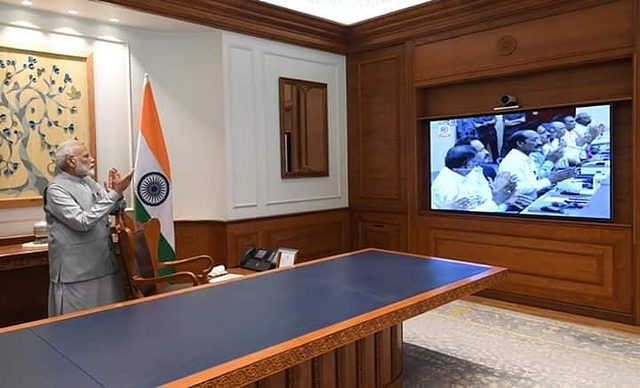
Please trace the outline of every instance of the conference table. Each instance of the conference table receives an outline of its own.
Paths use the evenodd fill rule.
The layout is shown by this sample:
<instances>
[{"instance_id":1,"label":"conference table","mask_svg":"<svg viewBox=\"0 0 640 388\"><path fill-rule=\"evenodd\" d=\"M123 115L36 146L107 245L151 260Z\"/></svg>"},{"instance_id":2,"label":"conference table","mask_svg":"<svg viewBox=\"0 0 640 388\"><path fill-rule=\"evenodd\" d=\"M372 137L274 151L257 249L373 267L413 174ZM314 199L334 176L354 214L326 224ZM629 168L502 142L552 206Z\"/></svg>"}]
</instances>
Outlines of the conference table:
<instances>
[{"instance_id":1,"label":"conference table","mask_svg":"<svg viewBox=\"0 0 640 388\"><path fill-rule=\"evenodd\" d=\"M493 285L507 276L505 268L375 249L357 251L209 285L205 285L0 329L0 386L15 387L171 387L194 386L221 387L402 387L402 322L436 307Z\"/></svg>"}]
</instances>

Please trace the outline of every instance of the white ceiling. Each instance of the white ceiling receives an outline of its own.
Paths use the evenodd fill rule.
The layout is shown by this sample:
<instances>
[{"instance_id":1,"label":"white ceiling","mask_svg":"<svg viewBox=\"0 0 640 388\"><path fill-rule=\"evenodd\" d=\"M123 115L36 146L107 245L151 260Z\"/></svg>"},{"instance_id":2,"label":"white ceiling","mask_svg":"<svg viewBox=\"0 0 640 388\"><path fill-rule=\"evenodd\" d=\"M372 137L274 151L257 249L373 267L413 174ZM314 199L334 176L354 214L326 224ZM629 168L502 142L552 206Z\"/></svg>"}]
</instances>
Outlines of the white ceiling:
<instances>
[{"instance_id":1,"label":"white ceiling","mask_svg":"<svg viewBox=\"0 0 640 388\"><path fill-rule=\"evenodd\" d=\"M337 22L346 25L352 24L379 16L416 5L428 2L431 0L259 0L269 3Z\"/></svg>"},{"instance_id":2,"label":"white ceiling","mask_svg":"<svg viewBox=\"0 0 640 388\"><path fill-rule=\"evenodd\" d=\"M29 0L34 4L30 6L21 5L21 0L0 0L0 4L6 4L16 8L33 9L61 14L71 17L84 18L109 23L109 18L116 18L121 21L117 24L159 31L174 32L196 32L206 30L203 26L135 11L98 0ZM262 1L344 24L351 24L426 2L430 0L258 0ZM68 14L68 10L74 10L78 12L75 16Z\"/></svg>"},{"instance_id":3,"label":"white ceiling","mask_svg":"<svg viewBox=\"0 0 640 388\"><path fill-rule=\"evenodd\" d=\"M64 15L68 17L81 18L102 21L100 22L109 23L166 32L197 32L206 30L207 27L168 18L131 10L127 8L95 0L29 0L34 4L30 6L21 5L21 0L0 0L0 4L6 4L18 9L46 11ZM121 20L118 23L110 22L109 18L115 18ZM78 12L75 16L68 13L69 10L74 10Z\"/></svg>"}]
</instances>

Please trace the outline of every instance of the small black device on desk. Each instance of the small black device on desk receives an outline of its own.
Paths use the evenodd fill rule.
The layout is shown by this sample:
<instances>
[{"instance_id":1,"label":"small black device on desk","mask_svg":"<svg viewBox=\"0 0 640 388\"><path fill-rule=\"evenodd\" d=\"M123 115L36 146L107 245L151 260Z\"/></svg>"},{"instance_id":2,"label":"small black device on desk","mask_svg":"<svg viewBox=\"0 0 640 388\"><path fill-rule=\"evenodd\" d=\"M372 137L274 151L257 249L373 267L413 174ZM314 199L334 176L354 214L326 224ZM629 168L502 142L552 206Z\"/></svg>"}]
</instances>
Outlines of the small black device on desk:
<instances>
[{"instance_id":1,"label":"small black device on desk","mask_svg":"<svg viewBox=\"0 0 640 388\"><path fill-rule=\"evenodd\" d=\"M244 253L242 257L241 264L242 267L245 268L258 271L263 271L271 269L276 267L277 261L277 255L275 251L263 248L249 247Z\"/></svg>"}]
</instances>

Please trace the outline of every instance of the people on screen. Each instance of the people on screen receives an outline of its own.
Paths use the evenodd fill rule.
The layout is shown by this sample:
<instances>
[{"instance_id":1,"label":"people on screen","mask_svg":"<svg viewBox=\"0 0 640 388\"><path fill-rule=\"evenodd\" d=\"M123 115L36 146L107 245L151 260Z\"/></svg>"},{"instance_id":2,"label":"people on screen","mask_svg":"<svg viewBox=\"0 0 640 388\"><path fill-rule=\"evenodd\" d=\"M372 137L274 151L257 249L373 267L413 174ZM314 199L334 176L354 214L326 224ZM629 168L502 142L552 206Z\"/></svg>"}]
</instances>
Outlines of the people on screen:
<instances>
[{"instance_id":1,"label":"people on screen","mask_svg":"<svg viewBox=\"0 0 640 388\"><path fill-rule=\"evenodd\" d=\"M48 307L49 317L120 301L124 298L118 264L114 252L108 215L124 207L123 193L131 183L133 170L123 176L113 167L109 172L108 180L102 188L92 177L95 161L85 144L75 140L70 140L59 145L55 152L56 175L46 188L44 194L44 209L49 230L49 267L50 277Z\"/></svg>"},{"instance_id":2,"label":"people on screen","mask_svg":"<svg viewBox=\"0 0 640 388\"><path fill-rule=\"evenodd\" d=\"M504 128L503 131L502 144L500 152L500 157L505 157L509 150L508 139L516 132L523 129L527 125L526 120L526 114L523 112L518 112L514 113L503 114L503 124Z\"/></svg>"},{"instance_id":3,"label":"people on screen","mask_svg":"<svg viewBox=\"0 0 640 388\"><path fill-rule=\"evenodd\" d=\"M563 158L564 150L563 148L553 148L550 143L550 139L551 134L555 134L555 129L551 123L542 123L536 130L540 138L542 145L528 155L535 162L537 179L548 177L552 170L556 169L556 164Z\"/></svg>"},{"instance_id":4,"label":"people on screen","mask_svg":"<svg viewBox=\"0 0 640 388\"><path fill-rule=\"evenodd\" d=\"M472 136L466 136L461 138L456 141L455 146L462 145L470 145L475 149L476 153L476 160L478 164L483 170L483 175L487 178L495 179L497 172L495 167L490 164L490 160L489 151L487 151L484 145L478 137Z\"/></svg>"},{"instance_id":5,"label":"people on screen","mask_svg":"<svg viewBox=\"0 0 640 388\"><path fill-rule=\"evenodd\" d=\"M449 149L445 157L445 166L439 173L432 184L432 209L464 210L494 212L503 212L512 204L522 207L526 206L531 202L515 193L516 181L507 173L497 175L495 180L487 180L478 166L477 152L471 145L458 145Z\"/></svg>"},{"instance_id":6,"label":"people on screen","mask_svg":"<svg viewBox=\"0 0 640 388\"><path fill-rule=\"evenodd\" d=\"M538 178L537 171L537 166L530 156L531 153L536 152L542 146L542 142L538 133L532 130L522 130L513 134L509 140L512 146L512 148L501 162L498 169L498 173L504 172L508 172L516 177L516 189L518 193L528 196L532 198L537 198L537 192L557 182L570 178L575 175L575 169L570 169L554 170L549 173L547 177L542 178Z\"/></svg>"},{"instance_id":7,"label":"people on screen","mask_svg":"<svg viewBox=\"0 0 640 388\"><path fill-rule=\"evenodd\" d=\"M584 112L576 113L575 120L576 124L575 129L580 136L584 137L589 134L590 134L589 127L592 121L591 117L588 113Z\"/></svg>"},{"instance_id":8,"label":"people on screen","mask_svg":"<svg viewBox=\"0 0 640 388\"><path fill-rule=\"evenodd\" d=\"M488 155L491 162L496 162L499 155L498 144L497 131L495 126L497 122L496 116L491 115L489 116L478 116L473 119L476 135L488 152Z\"/></svg>"}]
</instances>

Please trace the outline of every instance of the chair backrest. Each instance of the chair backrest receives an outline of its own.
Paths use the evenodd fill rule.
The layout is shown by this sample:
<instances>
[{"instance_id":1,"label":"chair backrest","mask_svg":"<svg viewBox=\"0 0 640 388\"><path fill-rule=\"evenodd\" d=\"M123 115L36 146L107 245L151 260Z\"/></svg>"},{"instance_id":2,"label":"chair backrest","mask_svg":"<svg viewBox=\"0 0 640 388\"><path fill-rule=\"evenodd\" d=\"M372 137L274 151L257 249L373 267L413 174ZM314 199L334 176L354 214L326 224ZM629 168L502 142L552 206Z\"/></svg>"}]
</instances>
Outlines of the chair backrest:
<instances>
[{"instance_id":1,"label":"chair backrest","mask_svg":"<svg viewBox=\"0 0 640 388\"><path fill-rule=\"evenodd\" d=\"M138 278L152 278L156 276L155 267L153 261L153 256L149 250L146 235L142 229L138 230L132 230L131 228L134 224L132 219L125 214L118 214L117 219L117 223L118 241L120 250L121 264L123 274L126 281L125 291L130 298L140 298L154 293L156 289L155 285L139 286L133 281Z\"/></svg>"},{"instance_id":2,"label":"chair backrest","mask_svg":"<svg viewBox=\"0 0 640 388\"><path fill-rule=\"evenodd\" d=\"M152 218L141 225L141 233L146 242L146 251L144 254L145 265L149 265L154 277L159 275L158 267L159 257L159 250L161 234L161 228L160 221L156 218Z\"/></svg>"}]
</instances>

